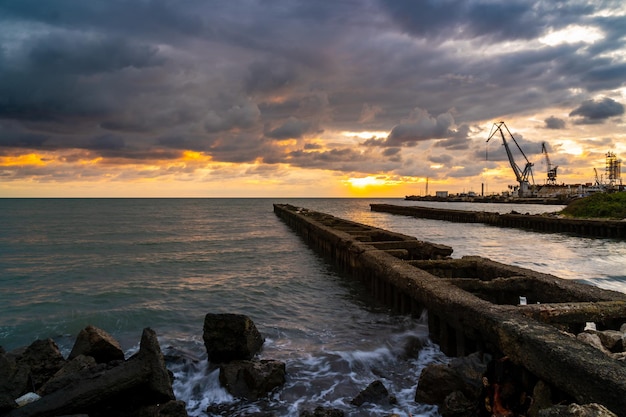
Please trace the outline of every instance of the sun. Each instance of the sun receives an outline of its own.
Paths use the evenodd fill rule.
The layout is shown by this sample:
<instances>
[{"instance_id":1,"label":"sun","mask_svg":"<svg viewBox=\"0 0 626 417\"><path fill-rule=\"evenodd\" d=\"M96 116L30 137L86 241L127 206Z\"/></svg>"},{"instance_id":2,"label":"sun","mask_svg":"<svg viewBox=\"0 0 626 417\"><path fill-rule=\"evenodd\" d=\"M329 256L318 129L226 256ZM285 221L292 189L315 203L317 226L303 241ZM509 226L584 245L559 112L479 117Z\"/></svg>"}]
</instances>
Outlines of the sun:
<instances>
[{"instance_id":1,"label":"sun","mask_svg":"<svg viewBox=\"0 0 626 417\"><path fill-rule=\"evenodd\" d=\"M360 188L364 188L372 186L378 186L385 185L385 180L376 177L370 176L365 177L357 178L350 178L346 181L353 187Z\"/></svg>"}]
</instances>

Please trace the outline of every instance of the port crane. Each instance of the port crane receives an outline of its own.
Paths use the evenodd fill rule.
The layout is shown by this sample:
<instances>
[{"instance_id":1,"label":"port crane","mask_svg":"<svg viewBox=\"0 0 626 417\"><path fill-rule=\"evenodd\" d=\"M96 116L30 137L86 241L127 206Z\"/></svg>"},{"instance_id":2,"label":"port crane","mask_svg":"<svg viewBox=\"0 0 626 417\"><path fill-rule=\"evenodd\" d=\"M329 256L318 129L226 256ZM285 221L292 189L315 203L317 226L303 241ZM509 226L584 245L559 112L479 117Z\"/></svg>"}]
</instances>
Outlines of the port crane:
<instances>
[{"instance_id":1,"label":"port crane","mask_svg":"<svg viewBox=\"0 0 626 417\"><path fill-rule=\"evenodd\" d=\"M506 151L509 162L514 172L519 185L518 194L519 197L528 197L533 195L534 189L534 177L532 172L532 168L534 164L530 162L504 122L502 121L494 124L486 142L488 142L498 133L499 133ZM524 158L526 162L523 170L519 167L515 161L508 143L506 139L504 129L506 131ZM532 181L532 187L529 181L529 176Z\"/></svg>"},{"instance_id":2,"label":"port crane","mask_svg":"<svg viewBox=\"0 0 626 417\"><path fill-rule=\"evenodd\" d=\"M545 156L547 167L547 184L553 185L557 184L556 183L557 172L558 166L552 166L545 144L543 141L542 146L542 152Z\"/></svg>"}]
</instances>

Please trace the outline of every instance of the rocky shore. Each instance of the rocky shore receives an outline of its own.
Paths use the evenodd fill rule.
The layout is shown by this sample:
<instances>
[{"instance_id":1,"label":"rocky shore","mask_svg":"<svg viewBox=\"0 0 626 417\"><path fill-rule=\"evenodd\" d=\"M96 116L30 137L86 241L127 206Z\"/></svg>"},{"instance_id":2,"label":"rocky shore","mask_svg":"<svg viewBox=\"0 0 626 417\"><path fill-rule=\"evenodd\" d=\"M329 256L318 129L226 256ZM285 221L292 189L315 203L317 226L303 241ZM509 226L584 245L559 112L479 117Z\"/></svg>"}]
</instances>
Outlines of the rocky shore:
<instances>
[{"instance_id":1,"label":"rocky shore","mask_svg":"<svg viewBox=\"0 0 626 417\"><path fill-rule=\"evenodd\" d=\"M10 417L82 416L175 417L188 416L184 402L176 399L172 389L173 375L169 372L155 332L149 328L143 329L139 351L126 360L119 343L104 330L89 325L79 333L69 356L64 359L53 339L38 340L27 346L8 353L0 348L0 415ZM598 404L579 405L569 402L553 403L558 396L543 381L529 381L522 368L514 365L505 358L494 358L487 354L475 353L465 357L455 358L448 364L432 364L420 374L414 401L438 405L442 417L513 417L518 416L541 417L616 417L609 410ZM257 359L265 340L249 317L236 314L207 314L204 321L203 338L210 366L220 367L220 384L239 402L257 401L282 388L287 374L285 362ZM623 357L626 350L626 323L619 332L599 332L591 328L577 336L608 354ZM373 381L350 402L356 411L363 403L395 404L397 398L379 381ZM210 415L270 417L272 412L241 414L233 404L214 404L205 411ZM318 407L313 410L300 410L300 417L340 417L345 413L338 409Z\"/></svg>"},{"instance_id":2,"label":"rocky shore","mask_svg":"<svg viewBox=\"0 0 626 417\"><path fill-rule=\"evenodd\" d=\"M104 330L92 326L88 326L79 333L69 356L65 359L53 339L38 340L26 347L7 352L0 348L0 416L13 417L83 416L98 417L112 416L135 417L188 417L184 402L177 400L172 389L173 375L169 371L155 332L149 328L143 329L139 351L127 360L117 341ZM256 359L265 340L247 316L232 314L206 314L203 337L210 365L220 367L220 381L223 387L236 398L242 401L253 401L263 397L284 384L286 372L284 362ZM223 415L235 415L226 410L211 409L206 411ZM181 357L169 360L186 360Z\"/></svg>"}]
</instances>

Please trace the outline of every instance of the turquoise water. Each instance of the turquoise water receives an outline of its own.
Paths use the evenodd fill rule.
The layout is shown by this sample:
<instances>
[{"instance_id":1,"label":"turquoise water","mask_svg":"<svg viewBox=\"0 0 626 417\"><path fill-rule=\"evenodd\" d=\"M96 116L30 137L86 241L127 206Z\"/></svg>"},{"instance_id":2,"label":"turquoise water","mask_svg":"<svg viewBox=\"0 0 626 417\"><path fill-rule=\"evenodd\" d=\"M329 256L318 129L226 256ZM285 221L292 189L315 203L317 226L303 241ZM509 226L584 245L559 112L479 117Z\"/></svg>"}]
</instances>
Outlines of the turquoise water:
<instances>
[{"instance_id":1,"label":"turquoise water","mask_svg":"<svg viewBox=\"0 0 626 417\"><path fill-rule=\"evenodd\" d=\"M420 416L436 416L435 408L413 402L418 373L428 363L447 360L429 340L423 320L389 314L387 308L372 301L362 288L313 252L273 214L273 203L290 203L454 247L454 256L479 255L616 290L626 292L626 245L621 241L582 238L428 220L370 212L369 203L418 204L401 200L315 199L0 199L0 345L9 350L28 344L38 338L53 338L67 354L77 333L90 323L116 336L129 355L136 349L144 326L156 330L164 352L174 346L197 360L168 365L176 375L175 390L177 397L187 402L190 415L202 415L209 404L235 402L218 384L216 374L208 369L202 339L203 316L211 311L248 314L266 338L262 358L283 360L287 363L288 383L271 401L250 405L250 409L269 410L288 417L321 404L341 408L350 416L364 416L395 412ZM374 379L381 379L400 401L396 407L355 409L348 402ZM538 206L514 207L518 212L554 211L560 207ZM404 351L418 339L426 345L420 352L407 356ZM480 205L478 209L504 212L511 207Z\"/></svg>"}]
</instances>

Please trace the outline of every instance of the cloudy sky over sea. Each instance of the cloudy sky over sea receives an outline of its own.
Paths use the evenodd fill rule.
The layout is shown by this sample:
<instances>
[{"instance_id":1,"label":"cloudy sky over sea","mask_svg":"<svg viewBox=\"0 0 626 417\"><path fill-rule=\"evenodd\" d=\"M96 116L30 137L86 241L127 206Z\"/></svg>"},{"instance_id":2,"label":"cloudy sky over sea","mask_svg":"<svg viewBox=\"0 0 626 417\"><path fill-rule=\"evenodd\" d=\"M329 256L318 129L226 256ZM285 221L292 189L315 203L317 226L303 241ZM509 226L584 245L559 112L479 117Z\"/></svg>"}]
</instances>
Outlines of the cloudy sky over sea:
<instances>
[{"instance_id":1,"label":"cloudy sky over sea","mask_svg":"<svg viewBox=\"0 0 626 417\"><path fill-rule=\"evenodd\" d=\"M603 176L607 151L626 157L626 5L625 1L409 0L87 0L1 0L0 5L0 196L243 196L362 196L395 197L424 193L427 178L431 194L436 190L479 192L485 183L487 192L497 192L516 182L500 140L486 141L494 122L504 121L534 166L535 182L545 183L547 166L541 147L544 141L552 164L558 166L558 183L594 182L594 168Z\"/></svg>"}]
</instances>

